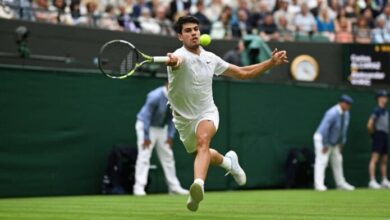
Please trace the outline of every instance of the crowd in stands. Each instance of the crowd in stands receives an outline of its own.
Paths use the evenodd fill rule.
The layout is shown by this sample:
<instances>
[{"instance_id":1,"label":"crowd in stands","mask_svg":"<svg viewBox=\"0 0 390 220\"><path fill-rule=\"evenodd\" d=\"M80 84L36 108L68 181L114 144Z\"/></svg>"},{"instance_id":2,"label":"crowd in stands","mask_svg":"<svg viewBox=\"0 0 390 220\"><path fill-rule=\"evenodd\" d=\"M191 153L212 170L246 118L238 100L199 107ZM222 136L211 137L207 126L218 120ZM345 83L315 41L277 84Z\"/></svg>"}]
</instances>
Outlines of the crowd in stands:
<instances>
[{"instance_id":1,"label":"crowd in stands","mask_svg":"<svg viewBox=\"0 0 390 220\"><path fill-rule=\"evenodd\" d=\"M182 15L191 14L197 17L201 24L201 32L210 34L213 39L224 39L241 38L248 34L259 35L264 41L324 41L344 43L390 43L390 3L385 0L31 0L0 0L0 18L17 19L69 25L76 25L94 27L118 31L124 31L175 36L171 24Z\"/></svg>"}]
</instances>

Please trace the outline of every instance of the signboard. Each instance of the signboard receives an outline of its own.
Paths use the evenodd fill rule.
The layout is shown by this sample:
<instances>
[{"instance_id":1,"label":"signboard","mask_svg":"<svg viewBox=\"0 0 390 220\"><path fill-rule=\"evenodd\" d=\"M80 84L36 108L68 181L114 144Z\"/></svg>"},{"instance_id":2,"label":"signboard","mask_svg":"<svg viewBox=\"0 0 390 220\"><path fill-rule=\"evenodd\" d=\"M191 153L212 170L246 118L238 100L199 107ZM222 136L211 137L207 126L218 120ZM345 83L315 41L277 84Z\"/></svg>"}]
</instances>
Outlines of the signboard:
<instances>
[{"instance_id":1,"label":"signboard","mask_svg":"<svg viewBox=\"0 0 390 220\"><path fill-rule=\"evenodd\" d=\"M346 45L346 70L349 82L353 85L365 86L390 84L390 45L350 44L352 45Z\"/></svg>"}]
</instances>

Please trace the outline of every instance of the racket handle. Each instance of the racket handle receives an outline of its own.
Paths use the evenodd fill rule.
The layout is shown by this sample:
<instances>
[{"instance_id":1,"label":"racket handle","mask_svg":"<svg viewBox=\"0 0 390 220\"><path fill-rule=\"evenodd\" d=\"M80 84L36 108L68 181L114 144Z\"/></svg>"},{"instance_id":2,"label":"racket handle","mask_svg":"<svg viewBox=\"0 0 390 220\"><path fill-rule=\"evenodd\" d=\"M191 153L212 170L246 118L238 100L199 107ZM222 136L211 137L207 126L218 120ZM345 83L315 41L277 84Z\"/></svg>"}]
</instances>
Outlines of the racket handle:
<instances>
[{"instance_id":1,"label":"racket handle","mask_svg":"<svg viewBox=\"0 0 390 220\"><path fill-rule=\"evenodd\" d=\"M153 62L160 63L167 63L169 61L169 57L165 56L154 56L153 58Z\"/></svg>"}]
</instances>

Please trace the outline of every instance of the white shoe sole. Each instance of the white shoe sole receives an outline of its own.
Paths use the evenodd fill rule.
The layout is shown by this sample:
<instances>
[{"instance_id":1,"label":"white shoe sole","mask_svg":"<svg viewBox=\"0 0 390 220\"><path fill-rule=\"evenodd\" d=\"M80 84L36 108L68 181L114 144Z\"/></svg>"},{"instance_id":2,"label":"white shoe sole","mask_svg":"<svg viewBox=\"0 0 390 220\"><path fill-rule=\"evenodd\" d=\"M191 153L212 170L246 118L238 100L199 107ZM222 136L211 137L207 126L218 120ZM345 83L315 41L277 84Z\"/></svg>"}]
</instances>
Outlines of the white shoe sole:
<instances>
[{"instance_id":1,"label":"white shoe sole","mask_svg":"<svg viewBox=\"0 0 390 220\"><path fill-rule=\"evenodd\" d=\"M187 202L187 208L191 211L197 211L199 204L203 199L204 195L203 191L202 186L196 183L193 183L190 188L190 196Z\"/></svg>"}]
</instances>

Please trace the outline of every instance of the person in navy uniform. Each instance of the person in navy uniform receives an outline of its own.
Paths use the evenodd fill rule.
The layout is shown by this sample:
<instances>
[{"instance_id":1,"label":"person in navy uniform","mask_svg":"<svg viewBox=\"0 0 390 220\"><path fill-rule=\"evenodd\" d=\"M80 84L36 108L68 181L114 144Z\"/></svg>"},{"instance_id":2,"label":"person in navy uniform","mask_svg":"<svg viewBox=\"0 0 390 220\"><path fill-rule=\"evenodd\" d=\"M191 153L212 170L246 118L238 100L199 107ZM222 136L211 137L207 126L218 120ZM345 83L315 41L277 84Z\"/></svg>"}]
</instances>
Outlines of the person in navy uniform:
<instances>
[{"instance_id":1,"label":"person in navy uniform","mask_svg":"<svg viewBox=\"0 0 390 220\"><path fill-rule=\"evenodd\" d=\"M387 177L388 150L388 143L389 121L388 111L386 107L388 100L388 94L386 90L381 90L376 93L377 104L369 118L367 125L368 131L372 138L372 149L371 158L369 164L369 173L370 179L368 187L373 189L386 188L390 188L390 183ZM375 173L376 169L376 165L380 160L380 167L382 178L381 185L376 180Z\"/></svg>"}]
</instances>

